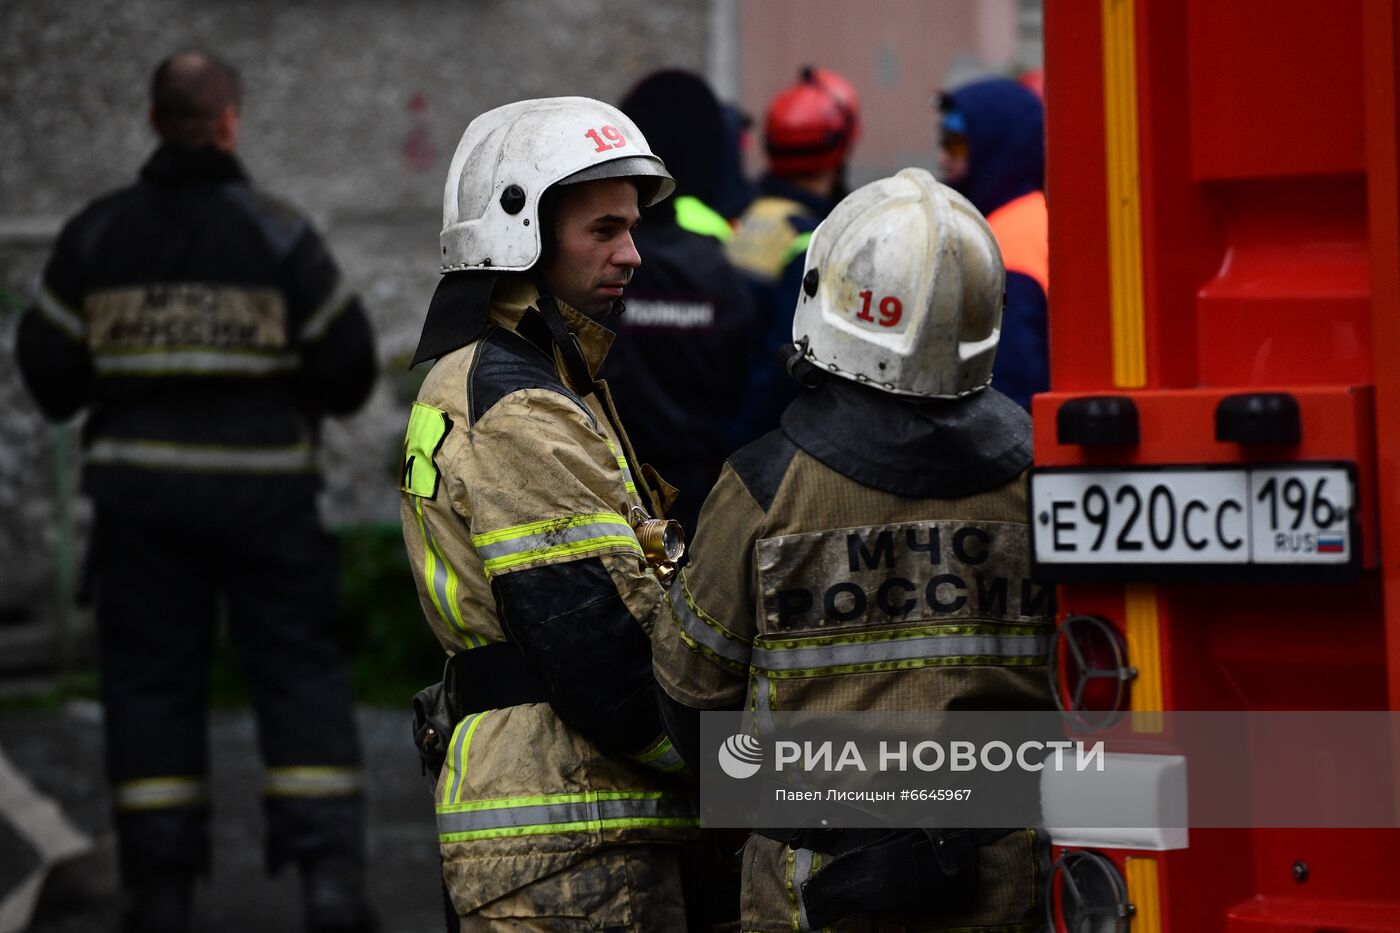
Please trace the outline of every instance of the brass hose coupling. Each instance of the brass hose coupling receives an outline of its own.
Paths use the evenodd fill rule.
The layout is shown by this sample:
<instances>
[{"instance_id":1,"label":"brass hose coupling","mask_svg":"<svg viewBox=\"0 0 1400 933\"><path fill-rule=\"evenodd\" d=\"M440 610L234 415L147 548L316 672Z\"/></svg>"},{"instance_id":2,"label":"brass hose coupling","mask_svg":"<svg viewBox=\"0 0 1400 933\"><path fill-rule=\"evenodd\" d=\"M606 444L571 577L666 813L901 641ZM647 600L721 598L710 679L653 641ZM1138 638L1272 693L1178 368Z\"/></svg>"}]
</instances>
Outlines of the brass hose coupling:
<instances>
[{"instance_id":1,"label":"brass hose coupling","mask_svg":"<svg viewBox=\"0 0 1400 933\"><path fill-rule=\"evenodd\" d=\"M675 520L650 518L641 508L633 507L629 515L629 520L649 566L668 575L674 571L676 563L685 553L685 535L681 524Z\"/></svg>"}]
</instances>

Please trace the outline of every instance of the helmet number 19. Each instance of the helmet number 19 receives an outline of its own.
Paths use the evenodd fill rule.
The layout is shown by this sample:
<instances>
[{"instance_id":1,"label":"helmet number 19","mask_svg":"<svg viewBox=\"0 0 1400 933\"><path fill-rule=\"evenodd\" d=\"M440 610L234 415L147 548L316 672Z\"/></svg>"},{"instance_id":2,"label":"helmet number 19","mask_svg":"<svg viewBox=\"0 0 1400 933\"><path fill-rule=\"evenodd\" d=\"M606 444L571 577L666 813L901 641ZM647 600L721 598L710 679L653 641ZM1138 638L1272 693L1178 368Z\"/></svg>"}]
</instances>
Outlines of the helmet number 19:
<instances>
[{"instance_id":1,"label":"helmet number 19","mask_svg":"<svg viewBox=\"0 0 1400 933\"><path fill-rule=\"evenodd\" d=\"M595 152L604 152L610 149L621 148L627 144L625 138L619 129L611 125L605 125L598 129L590 129L584 135L596 144Z\"/></svg>"},{"instance_id":2,"label":"helmet number 19","mask_svg":"<svg viewBox=\"0 0 1400 933\"><path fill-rule=\"evenodd\" d=\"M856 315L857 319L876 324L883 327L892 327L897 325L902 315L902 303L896 296L886 296L880 299L878 307L880 317L878 323L872 313L873 292L869 289L858 293L863 300L863 307Z\"/></svg>"}]
</instances>

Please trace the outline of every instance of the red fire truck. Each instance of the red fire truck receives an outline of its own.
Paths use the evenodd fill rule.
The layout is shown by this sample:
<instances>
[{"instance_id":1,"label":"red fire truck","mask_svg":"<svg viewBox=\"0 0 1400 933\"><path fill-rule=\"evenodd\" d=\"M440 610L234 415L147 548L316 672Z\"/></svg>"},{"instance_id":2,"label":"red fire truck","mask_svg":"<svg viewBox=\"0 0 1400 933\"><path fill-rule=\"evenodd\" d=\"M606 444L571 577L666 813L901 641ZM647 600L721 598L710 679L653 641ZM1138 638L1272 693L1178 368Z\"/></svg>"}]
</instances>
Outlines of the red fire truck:
<instances>
[{"instance_id":1,"label":"red fire truck","mask_svg":"<svg viewBox=\"0 0 1400 933\"><path fill-rule=\"evenodd\" d=\"M1144 745L1158 740L1152 712L1212 710L1400 710L1400 21L1394 0L1054 0L1045 4L1052 391L1034 399L1036 470L1031 486L1038 570L1060 583L1061 626L1056 658L1066 706L1132 710ZM1187 832L1058 839L1050 909L1062 931L1152 933L1347 933L1400 930L1400 830L1378 829L1191 829ZM1085 671L1120 673L1086 681Z\"/></svg>"}]
</instances>

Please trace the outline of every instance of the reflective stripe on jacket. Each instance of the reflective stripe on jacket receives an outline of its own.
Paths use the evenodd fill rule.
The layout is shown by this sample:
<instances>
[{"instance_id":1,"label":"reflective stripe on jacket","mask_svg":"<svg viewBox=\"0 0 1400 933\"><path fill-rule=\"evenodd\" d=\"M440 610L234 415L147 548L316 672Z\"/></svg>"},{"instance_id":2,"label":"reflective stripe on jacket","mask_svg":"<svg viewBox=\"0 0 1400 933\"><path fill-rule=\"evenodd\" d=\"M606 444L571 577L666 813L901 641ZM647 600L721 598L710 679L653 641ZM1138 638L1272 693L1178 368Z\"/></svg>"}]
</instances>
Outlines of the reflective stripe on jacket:
<instances>
[{"instance_id":1,"label":"reflective stripe on jacket","mask_svg":"<svg viewBox=\"0 0 1400 933\"><path fill-rule=\"evenodd\" d=\"M829 708L838 696L842 709L969 707L969 697L1003 695L1035 709L1045 704L1044 663L1054 604L1053 589L1030 580L1024 478L994 491L958 499L912 499L866 488L823 465L782 437L773 445L787 448L773 503L765 510L746 484L760 482L742 472L753 460L736 453L710 497L688 565L670 584L673 621L654 636L657 677L674 698L694 708L732 707L744 695L751 706L762 696L773 709ZM770 451L763 470L776 472Z\"/></svg>"},{"instance_id":2,"label":"reflective stripe on jacket","mask_svg":"<svg viewBox=\"0 0 1400 933\"><path fill-rule=\"evenodd\" d=\"M531 661L555 666L544 673L551 686L566 695L572 679L614 675L591 668L628 647L596 642L631 628L640 642L647 674L646 636L664 607L664 593L646 564L627 516L648 502L630 459L627 438L615 429L606 386L586 396L570 386L534 305L538 295L524 277L502 276L493 295L489 326L479 339L438 359L424 382L410 416L401 471L403 531L424 614L449 654L503 641L520 647ZM467 912L569 866L601 845L677 840L694 836L698 823L694 798L662 776L683 766L658 726L630 757L607 750L561 719L549 703L532 703L500 709L470 711L455 727L437 787L437 811L446 878L457 910ZM561 304L560 310L595 373L612 337L606 329ZM569 638L588 638L566 657L531 657L529 630L562 619ZM600 619L614 628L593 628Z\"/></svg>"},{"instance_id":3,"label":"reflective stripe on jacket","mask_svg":"<svg viewBox=\"0 0 1400 933\"><path fill-rule=\"evenodd\" d=\"M189 150L161 147L142 169L140 182L93 202L61 230L30 312L21 320L16 343L17 363L32 394L49 417L65 418L86 407L84 486L101 507L136 518L209 517L217 509L236 516L256 507L272 510L304 499L316 486L315 450L321 416L358 409L372 387L376 370L372 334L358 299L315 231L296 211L251 187L235 156L210 149ZM151 483L160 483L161 497L149 496Z\"/></svg>"},{"instance_id":4,"label":"reflective stripe on jacket","mask_svg":"<svg viewBox=\"0 0 1400 933\"><path fill-rule=\"evenodd\" d=\"M1055 613L1054 588L1031 580L1024 467L1029 463L1029 424L1024 413L993 393L953 407L907 402L833 380L826 405L793 405L784 416L783 426L733 455L705 504L689 562L668 588L672 617L653 632L654 673L667 695L689 710L748 708L762 731L776 710L1036 710L1052 708L1044 666ZM952 915L901 916L914 929L1031 929L1039 883L1033 834L1020 832L995 845L994 856L983 861L977 908ZM799 884L802 873L821 870L812 853L754 836L745 852L742 927L754 931L805 930ZM964 439L981 460L962 463L956 453ZM816 412L814 424L800 422L803 411ZM913 479L902 468L920 466ZM862 433L862 425L889 427Z\"/></svg>"},{"instance_id":5,"label":"reflective stripe on jacket","mask_svg":"<svg viewBox=\"0 0 1400 933\"><path fill-rule=\"evenodd\" d=\"M765 195L752 203L738 223L734 236L726 245L726 255L736 268L766 284L776 284L788 264L805 249L805 242L794 252L794 243L805 233L810 233L817 220L813 211L798 201L789 198Z\"/></svg>"}]
</instances>

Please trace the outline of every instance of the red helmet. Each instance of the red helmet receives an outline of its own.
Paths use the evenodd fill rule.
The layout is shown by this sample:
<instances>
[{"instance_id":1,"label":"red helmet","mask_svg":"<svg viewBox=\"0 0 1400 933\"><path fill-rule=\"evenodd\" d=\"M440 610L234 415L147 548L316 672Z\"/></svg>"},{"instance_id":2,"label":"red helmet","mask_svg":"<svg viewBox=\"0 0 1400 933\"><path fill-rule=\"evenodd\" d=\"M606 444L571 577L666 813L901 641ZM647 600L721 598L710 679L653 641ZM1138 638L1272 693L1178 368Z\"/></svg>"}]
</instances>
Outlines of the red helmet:
<instances>
[{"instance_id":1,"label":"red helmet","mask_svg":"<svg viewBox=\"0 0 1400 933\"><path fill-rule=\"evenodd\" d=\"M802 69L799 82L776 95L768 111L765 129L766 148L772 170L779 174L802 174L840 167L846 160L859 134L859 101L854 88L844 77L831 70L808 67Z\"/></svg>"}]
</instances>

